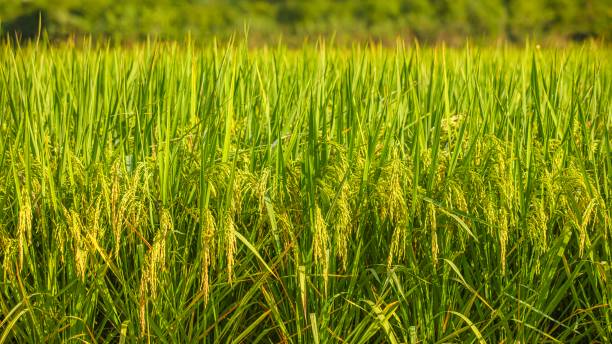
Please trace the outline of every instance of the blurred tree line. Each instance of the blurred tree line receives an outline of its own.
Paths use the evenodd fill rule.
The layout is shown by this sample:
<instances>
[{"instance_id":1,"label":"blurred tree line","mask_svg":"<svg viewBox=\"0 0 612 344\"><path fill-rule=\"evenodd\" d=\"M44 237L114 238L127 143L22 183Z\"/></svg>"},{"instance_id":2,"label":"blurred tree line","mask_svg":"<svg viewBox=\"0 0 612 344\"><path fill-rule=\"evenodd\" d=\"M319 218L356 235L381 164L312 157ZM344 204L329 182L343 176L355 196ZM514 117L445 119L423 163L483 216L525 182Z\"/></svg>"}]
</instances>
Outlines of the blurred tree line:
<instances>
[{"instance_id":1,"label":"blurred tree line","mask_svg":"<svg viewBox=\"0 0 612 344\"><path fill-rule=\"evenodd\" d=\"M48 0L0 0L0 31L14 35L15 31L25 38L35 36L40 24L52 38L61 38L71 34L89 34L126 40L138 40L150 36L173 39L182 37L188 33L195 37L223 36L242 31L246 23L252 38L264 40L275 40L282 34L285 38L335 34L338 38L393 39L398 35L417 38L422 41L434 41L442 39L450 42L463 40L467 36L477 39L505 39L518 42L529 36L540 39L577 40L593 37L609 37L612 30L612 0L307 0Z\"/></svg>"}]
</instances>

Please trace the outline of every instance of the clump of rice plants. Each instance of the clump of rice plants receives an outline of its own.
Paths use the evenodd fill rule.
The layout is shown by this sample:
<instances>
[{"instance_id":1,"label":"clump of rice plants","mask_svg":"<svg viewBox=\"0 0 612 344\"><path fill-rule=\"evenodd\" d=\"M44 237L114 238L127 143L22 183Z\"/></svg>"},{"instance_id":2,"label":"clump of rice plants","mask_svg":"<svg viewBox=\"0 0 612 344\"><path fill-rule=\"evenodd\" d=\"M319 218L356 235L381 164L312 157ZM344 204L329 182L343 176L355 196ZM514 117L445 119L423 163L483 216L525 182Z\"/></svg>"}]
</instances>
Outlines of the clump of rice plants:
<instances>
[{"instance_id":1,"label":"clump of rice plants","mask_svg":"<svg viewBox=\"0 0 612 344\"><path fill-rule=\"evenodd\" d=\"M608 47L586 46L554 50L509 47L449 49L399 45L394 49L374 45L339 48L317 44L290 51L284 47L249 49L245 43L204 45L153 42L129 47L89 44L78 46L40 43L19 47L6 43L0 49L0 257L2 264L0 291L0 341L21 342L285 342L289 343L540 342L609 342L612 331L611 286L612 152L612 69Z\"/></svg>"}]
</instances>

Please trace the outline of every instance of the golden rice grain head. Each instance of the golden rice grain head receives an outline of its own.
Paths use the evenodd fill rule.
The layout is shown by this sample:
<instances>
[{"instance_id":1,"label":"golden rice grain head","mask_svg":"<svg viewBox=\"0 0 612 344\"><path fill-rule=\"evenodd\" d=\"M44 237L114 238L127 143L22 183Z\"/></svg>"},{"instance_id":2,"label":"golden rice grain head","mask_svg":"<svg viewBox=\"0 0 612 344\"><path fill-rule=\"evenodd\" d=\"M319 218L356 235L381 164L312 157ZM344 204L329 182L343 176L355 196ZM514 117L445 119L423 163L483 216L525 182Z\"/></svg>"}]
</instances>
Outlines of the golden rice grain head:
<instances>
[{"instance_id":1,"label":"golden rice grain head","mask_svg":"<svg viewBox=\"0 0 612 344\"><path fill-rule=\"evenodd\" d=\"M488 197L484 198L484 211L485 219L488 225L486 226L488 234L492 234L497 218L497 212L494 208L498 207L494 193L489 193Z\"/></svg>"},{"instance_id":2,"label":"golden rice grain head","mask_svg":"<svg viewBox=\"0 0 612 344\"><path fill-rule=\"evenodd\" d=\"M233 280L233 270L236 247L235 224L232 216L230 212L227 212L224 223L225 236L226 256L227 263L228 283L232 284Z\"/></svg>"},{"instance_id":3,"label":"golden rice grain head","mask_svg":"<svg viewBox=\"0 0 612 344\"><path fill-rule=\"evenodd\" d=\"M330 256L328 249L325 253L325 255L323 267L324 290L324 294L327 299L328 293L329 276Z\"/></svg>"},{"instance_id":4,"label":"golden rice grain head","mask_svg":"<svg viewBox=\"0 0 612 344\"><path fill-rule=\"evenodd\" d=\"M258 198L259 214L262 215L265 213L266 206L265 205L265 198L268 186L268 182L270 175L270 168L265 168L261 173L258 181L255 187L255 192Z\"/></svg>"},{"instance_id":5,"label":"golden rice grain head","mask_svg":"<svg viewBox=\"0 0 612 344\"><path fill-rule=\"evenodd\" d=\"M30 199L29 195L23 192L22 197L22 203L19 210L18 215L18 227L17 231L18 235L18 244L19 266L19 271L22 268L25 248L31 244L31 240L32 232L31 228L32 224L32 211Z\"/></svg>"},{"instance_id":6,"label":"golden rice grain head","mask_svg":"<svg viewBox=\"0 0 612 344\"><path fill-rule=\"evenodd\" d=\"M391 197L390 201L391 211L391 221L397 226L402 226L406 220L407 212L408 214L406 200L404 196L403 189L401 182L404 179L403 168L400 158L392 160L392 168L390 188L390 193Z\"/></svg>"},{"instance_id":7,"label":"golden rice grain head","mask_svg":"<svg viewBox=\"0 0 612 344\"><path fill-rule=\"evenodd\" d=\"M67 237L67 230L65 222L54 223L53 239L59 249L61 263L64 264L65 262L66 245Z\"/></svg>"},{"instance_id":8,"label":"golden rice grain head","mask_svg":"<svg viewBox=\"0 0 612 344\"><path fill-rule=\"evenodd\" d=\"M165 208L164 207L161 211L160 218L160 225L161 233L164 238L174 229L174 227L171 214L169 210Z\"/></svg>"},{"instance_id":9,"label":"golden rice grain head","mask_svg":"<svg viewBox=\"0 0 612 344\"><path fill-rule=\"evenodd\" d=\"M16 256L18 251L18 240L13 239L8 236L2 229L0 232L0 251L3 257L3 270L4 274L11 274L13 270L12 265L15 261Z\"/></svg>"},{"instance_id":10,"label":"golden rice grain head","mask_svg":"<svg viewBox=\"0 0 612 344\"><path fill-rule=\"evenodd\" d=\"M74 262L76 271L81 281L85 280L86 269L88 254L87 250L84 248L83 235L82 237L83 228L80 217L80 214L74 210L69 211L69 230L72 236L74 256Z\"/></svg>"},{"instance_id":11,"label":"golden rice grain head","mask_svg":"<svg viewBox=\"0 0 612 344\"><path fill-rule=\"evenodd\" d=\"M597 204L597 200L593 198L587 206L582 215L582 219L581 223L578 227L579 231L579 256L582 257L584 253L585 246L587 234L587 228L593 217L593 214L595 214L594 210Z\"/></svg>"},{"instance_id":12,"label":"golden rice grain head","mask_svg":"<svg viewBox=\"0 0 612 344\"><path fill-rule=\"evenodd\" d=\"M314 234L313 237L313 244L315 261L319 263L319 264L324 263L325 253L328 248L328 243L329 239L327 230L327 226L323 217L319 206L316 206L315 209L313 229Z\"/></svg>"},{"instance_id":13,"label":"golden rice grain head","mask_svg":"<svg viewBox=\"0 0 612 344\"><path fill-rule=\"evenodd\" d=\"M452 189L452 193L454 200L454 206L461 211L466 212L468 212L468 207L466 198L466 194L463 190L459 184L453 183Z\"/></svg>"},{"instance_id":14,"label":"golden rice grain head","mask_svg":"<svg viewBox=\"0 0 612 344\"><path fill-rule=\"evenodd\" d=\"M88 251L80 247L76 247L75 250L75 265L77 274L81 280L81 281L85 281L86 268L88 256Z\"/></svg>"},{"instance_id":15,"label":"golden rice grain head","mask_svg":"<svg viewBox=\"0 0 612 344\"><path fill-rule=\"evenodd\" d=\"M214 236L216 231L214 218L210 209L205 209L201 224L202 226L201 239L201 243L203 251L202 258L202 290L204 297L204 305L208 303L209 292L210 288L209 283L209 270L211 263L211 255L214 250Z\"/></svg>"},{"instance_id":16,"label":"golden rice grain head","mask_svg":"<svg viewBox=\"0 0 612 344\"><path fill-rule=\"evenodd\" d=\"M156 297L157 293L157 288L159 283L158 274L166 270L166 253L167 237L173 228L172 218L169 211L165 208L163 208L160 213L160 225L159 229L155 235L150 255L149 263L147 267L147 274L146 274L148 283L152 297Z\"/></svg>"},{"instance_id":17,"label":"golden rice grain head","mask_svg":"<svg viewBox=\"0 0 612 344\"><path fill-rule=\"evenodd\" d=\"M133 190L128 188L121 198L118 208L115 209L113 220L113 233L115 241L114 249L115 257L118 258L119 256L119 251L122 244L123 229L125 222L129 222L129 214L136 201L135 196Z\"/></svg>"},{"instance_id":18,"label":"golden rice grain head","mask_svg":"<svg viewBox=\"0 0 612 344\"><path fill-rule=\"evenodd\" d=\"M506 267L507 246L508 238L508 231L507 214L506 210L502 208L499 211L498 224L499 222L499 237L500 251L501 267L501 271L502 275L505 275Z\"/></svg>"},{"instance_id":19,"label":"golden rice grain head","mask_svg":"<svg viewBox=\"0 0 612 344\"><path fill-rule=\"evenodd\" d=\"M529 219L528 230L529 235L536 250L540 254L545 252L547 248L547 224L548 218L544 207L544 203L541 199L537 199L531 206Z\"/></svg>"},{"instance_id":20,"label":"golden rice grain head","mask_svg":"<svg viewBox=\"0 0 612 344\"><path fill-rule=\"evenodd\" d=\"M295 235L293 232L293 226L289 215L286 209L281 209L281 211L276 214L276 219L278 227L280 232L283 236L283 240L284 248L287 249L292 246L297 246L295 241Z\"/></svg>"},{"instance_id":21,"label":"golden rice grain head","mask_svg":"<svg viewBox=\"0 0 612 344\"><path fill-rule=\"evenodd\" d=\"M86 178L85 167L83 163L79 157L71 151L70 155L72 167L73 176L76 178L75 182L80 185L84 185L85 183Z\"/></svg>"},{"instance_id":22,"label":"golden rice grain head","mask_svg":"<svg viewBox=\"0 0 612 344\"><path fill-rule=\"evenodd\" d=\"M230 191L232 194L230 209L231 209L232 213L239 213L242 208L243 201L244 199L244 195L248 188L244 181L246 173L247 172L239 171L234 175L233 184L229 186Z\"/></svg>"},{"instance_id":23,"label":"golden rice grain head","mask_svg":"<svg viewBox=\"0 0 612 344\"><path fill-rule=\"evenodd\" d=\"M405 237L406 236L402 235L405 229L399 226L396 226L393 232L390 250L387 260L387 267L391 267L395 258L404 259L404 249L403 249L405 242Z\"/></svg>"},{"instance_id":24,"label":"golden rice grain head","mask_svg":"<svg viewBox=\"0 0 612 344\"><path fill-rule=\"evenodd\" d=\"M154 299L157 295L158 279L158 273L165 269L165 241L158 241L154 242L151 253L148 266L147 281L150 289L151 295Z\"/></svg>"},{"instance_id":25,"label":"golden rice grain head","mask_svg":"<svg viewBox=\"0 0 612 344\"><path fill-rule=\"evenodd\" d=\"M426 222L430 228L431 236L431 245L432 261L434 268L437 266L439 251L437 232L436 213L434 204L428 203L427 208L427 218Z\"/></svg>"},{"instance_id":26,"label":"golden rice grain head","mask_svg":"<svg viewBox=\"0 0 612 344\"><path fill-rule=\"evenodd\" d=\"M202 267L201 288L203 295L204 303L205 307L208 303L210 290L209 274L210 258L210 251L206 248L202 254Z\"/></svg>"}]
</instances>

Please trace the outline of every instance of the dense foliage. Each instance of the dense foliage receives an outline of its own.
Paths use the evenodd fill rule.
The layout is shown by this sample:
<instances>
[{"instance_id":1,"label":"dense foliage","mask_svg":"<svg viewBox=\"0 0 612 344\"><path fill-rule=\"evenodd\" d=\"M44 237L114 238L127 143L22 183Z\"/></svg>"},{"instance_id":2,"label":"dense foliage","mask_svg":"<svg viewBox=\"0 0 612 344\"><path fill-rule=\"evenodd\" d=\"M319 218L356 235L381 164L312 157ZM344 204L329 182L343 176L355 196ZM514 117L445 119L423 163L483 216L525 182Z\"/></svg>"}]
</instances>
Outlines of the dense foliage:
<instances>
[{"instance_id":1,"label":"dense foliage","mask_svg":"<svg viewBox=\"0 0 612 344\"><path fill-rule=\"evenodd\" d=\"M232 47L148 44L129 48L50 46L0 48L0 293L0 341L23 342L85 341L218 342L362 343L383 342L610 342L612 330L611 285L612 69L609 50L590 46L558 52L535 49L438 49L359 47L347 50L317 46L289 52L284 48L250 50L243 44Z\"/></svg>"},{"instance_id":2,"label":"dense foliage","mask_svg":"<svg viewBox=\"0 0 612 344\"><path fill-rule=\"evenodd\" d=\"M52 37L62 37L70 33L86 33L132 40L152 35L168 38L182 37L188 32L197 37L206 37L212 33L218 36L242 31L246 22L256 40L273 41L282 33L289 40L309 35L337 33L339 41L345 38L393 38L397 35L428 41L443 39L450 41L461 41L463 37L505 39L521 41L527 36L560 40L578 40L590 37L608 37L612 31L612 3L607 0L377 0L201 0L94 0L90 1L70 0L18 0L0 2L0 18L4 23L5 31L18 31L30 36L37 32L39 15L43 15L45 27Z\"/></svg>"}]
</instances>

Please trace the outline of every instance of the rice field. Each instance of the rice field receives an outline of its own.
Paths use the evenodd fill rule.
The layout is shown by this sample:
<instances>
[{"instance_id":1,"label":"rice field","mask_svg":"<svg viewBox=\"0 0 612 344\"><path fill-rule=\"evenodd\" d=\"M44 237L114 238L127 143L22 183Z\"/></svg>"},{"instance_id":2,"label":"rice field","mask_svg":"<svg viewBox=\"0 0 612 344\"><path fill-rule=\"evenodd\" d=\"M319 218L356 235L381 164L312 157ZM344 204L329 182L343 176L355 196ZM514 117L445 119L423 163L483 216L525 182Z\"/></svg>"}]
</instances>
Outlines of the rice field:
<instances>
[{"instance_id":1,"label":"rice field","mask_svg":"<svg viewBox=\"0 0 612 344\"><path fill-rule=\"evenodd\" d=\"M547 50L536 45L450 48L412 45L335 47L318 42L293 51L282 45L250 49L245 42L222 44L149 42L129 47L34 43L20 47L4 42L0 50L0 342L66 342L381 343L603 343L612 341L612 142L612 56L609 47L590 45Z\"/></svg>"}]
</instances>

